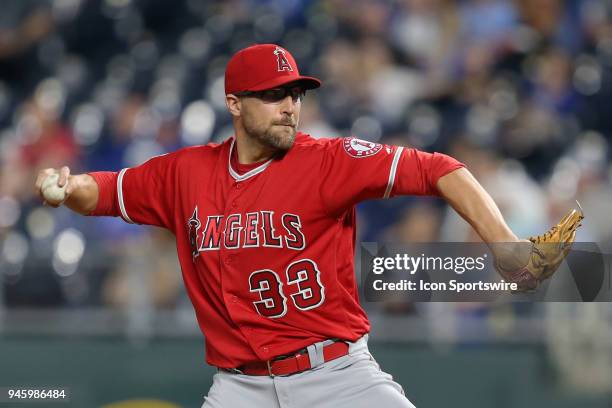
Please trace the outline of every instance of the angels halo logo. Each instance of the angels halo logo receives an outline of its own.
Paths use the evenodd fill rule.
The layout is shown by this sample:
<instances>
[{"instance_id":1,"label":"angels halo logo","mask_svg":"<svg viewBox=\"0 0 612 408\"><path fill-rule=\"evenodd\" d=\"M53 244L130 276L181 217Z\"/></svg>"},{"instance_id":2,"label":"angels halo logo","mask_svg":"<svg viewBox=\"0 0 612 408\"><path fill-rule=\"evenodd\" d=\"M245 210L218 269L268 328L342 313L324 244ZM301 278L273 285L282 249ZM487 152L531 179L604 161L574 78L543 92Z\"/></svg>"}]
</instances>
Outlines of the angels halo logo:
<instances>
[{"instance_id":1,"label":"angels halo logo","mask_svg":"<svg viewBox=\"0 0 612 408\"><path fill-rule=\"evenodd\" d=\"M346 153L355 158L360 158L372 156L381 151L383 146L380 144L362 140L354 137L344 138L343 146Z\"/></svg>"}]
</instances>

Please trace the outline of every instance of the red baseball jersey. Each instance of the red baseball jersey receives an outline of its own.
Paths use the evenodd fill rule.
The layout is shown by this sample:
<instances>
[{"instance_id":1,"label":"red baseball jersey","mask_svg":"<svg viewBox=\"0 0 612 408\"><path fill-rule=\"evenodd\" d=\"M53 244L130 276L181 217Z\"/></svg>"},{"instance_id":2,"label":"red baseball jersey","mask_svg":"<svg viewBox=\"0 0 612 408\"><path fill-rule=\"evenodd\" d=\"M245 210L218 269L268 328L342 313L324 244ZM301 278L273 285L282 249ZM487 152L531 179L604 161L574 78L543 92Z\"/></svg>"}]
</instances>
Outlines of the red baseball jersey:
<instances>
[{"instance_id":1,"label":"red baseball jersey","mask_svg":"<svg viewBox=\"0 0 612 408\"><path fill-rule=\"evenodd\" d=\"M336 338L354 341L369 331L369 320L360 305L354 270L355 226L355 204L365 199L386 198L401 194L435 195L437 178L463 165L444 154L430 154L407 148L378 144L353 138L317 139L298 132L294 146L284 154L241 172L237 161L233 137L222 143L187 148L151 159L140 166L123 170L118 173L91 173L100 186L100 198L96 209L91 215L121 216L126 222L159 226L174 231L184 281L195 310L199 325L205 336L207 361L211 365L228 368L237 367L247 362L270 359L328 338Z\"/></svg>"}]
</instances>

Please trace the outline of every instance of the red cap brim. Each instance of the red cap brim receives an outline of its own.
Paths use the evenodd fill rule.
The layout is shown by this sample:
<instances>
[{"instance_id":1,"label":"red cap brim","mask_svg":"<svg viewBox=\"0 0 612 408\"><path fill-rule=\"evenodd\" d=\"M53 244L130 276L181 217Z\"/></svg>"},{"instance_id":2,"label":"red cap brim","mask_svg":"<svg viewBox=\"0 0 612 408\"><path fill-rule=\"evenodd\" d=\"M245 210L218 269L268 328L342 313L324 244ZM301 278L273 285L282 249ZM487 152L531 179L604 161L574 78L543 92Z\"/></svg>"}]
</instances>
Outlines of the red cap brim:
<instances>
[{"instance_id":1,"label":"red cap brim","mask_svg":"<svg viewBox=\"0 0 612 408\"><path fill-rule=\"evenodd\" d=\"M302 85L306 89L315 89L320 87L323 83L318 79L313 77L305 76L294 77L286 76L281 76L271 80L265 81L250 88L248 91L260 91L270 89L289 84L294 83Z\"/></svg>"}]
</instances>

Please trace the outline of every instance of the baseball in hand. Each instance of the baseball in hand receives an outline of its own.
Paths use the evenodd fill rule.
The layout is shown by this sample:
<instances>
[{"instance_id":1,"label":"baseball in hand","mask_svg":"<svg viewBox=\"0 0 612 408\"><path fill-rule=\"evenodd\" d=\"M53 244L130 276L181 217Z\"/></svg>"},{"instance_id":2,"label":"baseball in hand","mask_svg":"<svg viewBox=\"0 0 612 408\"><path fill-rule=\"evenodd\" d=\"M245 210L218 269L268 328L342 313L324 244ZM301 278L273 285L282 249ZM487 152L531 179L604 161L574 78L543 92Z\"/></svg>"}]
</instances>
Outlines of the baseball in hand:
<instances>
[{"instance_id":1,"label":"baseball in hand","mask_svg":"<svg viewBox=\"0 0 612 408\"><path fill-rule=\"evenodd\" d=\"M50 174L44 181L42 187L42 193L45 200L51 204L57 205L63 202L66 197L66 191L67 183L62 187L58 187L59 174Z\"/></svg>"}]
</instances>

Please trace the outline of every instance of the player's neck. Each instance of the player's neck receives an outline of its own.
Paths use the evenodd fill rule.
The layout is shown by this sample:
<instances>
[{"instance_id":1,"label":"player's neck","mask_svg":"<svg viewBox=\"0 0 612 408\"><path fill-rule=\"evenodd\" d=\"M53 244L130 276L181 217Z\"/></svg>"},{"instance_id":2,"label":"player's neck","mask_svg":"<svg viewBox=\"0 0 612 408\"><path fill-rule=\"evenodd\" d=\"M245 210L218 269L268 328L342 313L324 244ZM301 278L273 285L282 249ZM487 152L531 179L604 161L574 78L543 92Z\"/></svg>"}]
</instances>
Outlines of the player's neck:
<instances>
[{"instance_id":1,"label":"player's neck","mask_svg":"<svg viewBox=\"0 0 612 408\"><path fill-rule=\"evenodd\" d=\"M242 134L237 134L235 147L237 154L238 162L241 164L251 164L261 162L269 159L276 155L278 150L272 147L263 144L254 138L244 133Z\"/></svg>"}]
</instances>

